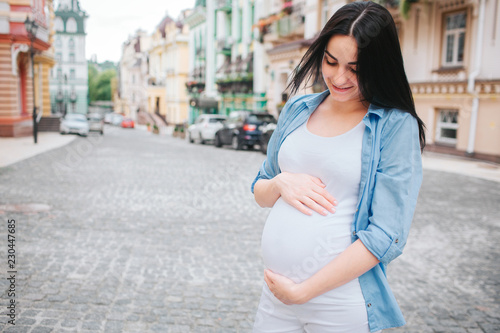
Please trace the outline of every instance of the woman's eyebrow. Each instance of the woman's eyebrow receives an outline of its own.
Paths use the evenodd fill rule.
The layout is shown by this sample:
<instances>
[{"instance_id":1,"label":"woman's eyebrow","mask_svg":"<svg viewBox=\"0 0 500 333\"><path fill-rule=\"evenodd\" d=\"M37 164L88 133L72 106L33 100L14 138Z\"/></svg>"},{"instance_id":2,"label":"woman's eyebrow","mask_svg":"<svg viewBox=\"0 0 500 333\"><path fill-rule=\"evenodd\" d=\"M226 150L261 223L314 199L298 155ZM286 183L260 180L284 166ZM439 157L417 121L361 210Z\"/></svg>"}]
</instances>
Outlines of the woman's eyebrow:
<instances>
[{"instance_id":1,"label":"woman's eyebrow","mask_svg":"<svg viewBox=\"0 0 500 333\"><path fill-rule=\"evenodd\" d=\"M328 52L329 51L325 49L325 53L327 54L333 59L338 62L337 58L335 58L332 54ZM352 65L357 65L357 61L355 62L350 62L347 64Z\"/></svg>"}]
</instances>

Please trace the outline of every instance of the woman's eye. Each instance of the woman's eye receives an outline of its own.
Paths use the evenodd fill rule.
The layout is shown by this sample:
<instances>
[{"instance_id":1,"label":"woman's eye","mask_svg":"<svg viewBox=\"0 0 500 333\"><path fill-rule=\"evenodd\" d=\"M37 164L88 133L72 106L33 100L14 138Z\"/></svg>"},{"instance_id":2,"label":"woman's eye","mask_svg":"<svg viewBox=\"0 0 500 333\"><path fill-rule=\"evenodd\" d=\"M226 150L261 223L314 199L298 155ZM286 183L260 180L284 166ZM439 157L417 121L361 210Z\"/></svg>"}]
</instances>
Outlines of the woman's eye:
<instances>
[{"instance_id":1,"label":"woman's eye","mask_svg":"<svg viewBox=\"0 0 500 333\"><path fill-rule=\"evenodd\" d=\"M356 70L352 68L350 68L350 71L355 74L357 73L357 70Z\"/></svg>"},{"instance_id":2,"label":"woman's eye","mask_svg":"<svg viewBox=\"0 0 500 333\"><path fill-rule=\"evenodd\" d=\"M326 59L327 64L331 66L337 65L339 63L334 62L330 62L327 60Z\"/></svg>"}]
</instances>

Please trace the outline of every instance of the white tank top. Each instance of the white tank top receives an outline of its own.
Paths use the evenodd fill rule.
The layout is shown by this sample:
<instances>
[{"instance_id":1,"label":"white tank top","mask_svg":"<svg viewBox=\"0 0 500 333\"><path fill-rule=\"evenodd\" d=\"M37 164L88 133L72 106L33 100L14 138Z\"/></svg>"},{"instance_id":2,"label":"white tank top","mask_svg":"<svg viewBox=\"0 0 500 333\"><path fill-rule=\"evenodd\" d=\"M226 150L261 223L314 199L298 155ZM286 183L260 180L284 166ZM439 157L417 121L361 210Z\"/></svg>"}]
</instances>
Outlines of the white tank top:
<instances>
[{"instance_id":1,"label":"white tank top","mask_svg":"<svg viewBox=\"0 0 500 333\"><path fill-rule=\"evenodd\" d=\"M365 127L363 121L346 133L333 137L322 137L309 132L306 122L285 138L278 155L279 166L282 171L294 173L305 173L320 178L328 190L338 201L335 213L324 216L314 212L312 216L305 215L279 198L271 210L264 227L261 246L264 263L266 267L299 283L311 276L342 252L351 244L351 227L358 199L361 170L361 158L362 140ZM354 298L360 301L362 297L357 278L345 286L333 290L341 289L347 292L344 296L350 299Z\"/></svg>"}]
</instances>

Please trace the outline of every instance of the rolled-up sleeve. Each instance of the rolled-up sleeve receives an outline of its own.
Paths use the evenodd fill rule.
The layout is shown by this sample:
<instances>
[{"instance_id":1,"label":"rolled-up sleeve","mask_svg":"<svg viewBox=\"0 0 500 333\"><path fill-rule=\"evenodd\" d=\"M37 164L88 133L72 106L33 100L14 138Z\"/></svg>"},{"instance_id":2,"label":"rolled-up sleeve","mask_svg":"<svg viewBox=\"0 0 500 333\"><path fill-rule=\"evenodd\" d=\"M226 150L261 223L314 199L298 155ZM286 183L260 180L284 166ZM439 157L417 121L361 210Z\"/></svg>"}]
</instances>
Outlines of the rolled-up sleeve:
<instances>
[{"instance_id":1,"label":"rolled-up sleeve","mask_svg":"<svg viewBox=\"0 0 500 333\"><path fill-rule=\"evenodd\" d=\"M422 167L418 125L416 119L408 113L397 112L388 121L382 130L380 150L380 158L374 179L372 199L369 207L368 222L366 229L357 231L357 236L371 253L383 264L387 264L400 255L406 243L410 226L412 221L422 180Z\"/></svg>"}]
</instances>

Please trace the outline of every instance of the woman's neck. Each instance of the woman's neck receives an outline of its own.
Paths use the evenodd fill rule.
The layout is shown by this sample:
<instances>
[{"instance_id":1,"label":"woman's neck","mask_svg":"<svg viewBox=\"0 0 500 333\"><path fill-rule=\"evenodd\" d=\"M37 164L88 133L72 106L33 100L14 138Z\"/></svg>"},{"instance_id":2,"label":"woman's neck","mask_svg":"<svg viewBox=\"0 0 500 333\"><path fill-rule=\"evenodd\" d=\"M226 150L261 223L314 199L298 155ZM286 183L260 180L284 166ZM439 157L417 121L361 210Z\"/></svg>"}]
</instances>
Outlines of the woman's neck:
<instances>
[{"instance_id":1,"label":"woman's neck","mask_svg":"<svg viewBox=\"0 0 500 333\"><path fill-rule=\"evenodd\" d=\"M346 115L353 112L360 112L362 111L367 112L368 108L361 100L355 100L343 102L338 101L334 99L329 94L326 99L323 101L331 112L341 115L340 114Z\"/></svg>"}]
</instances>

